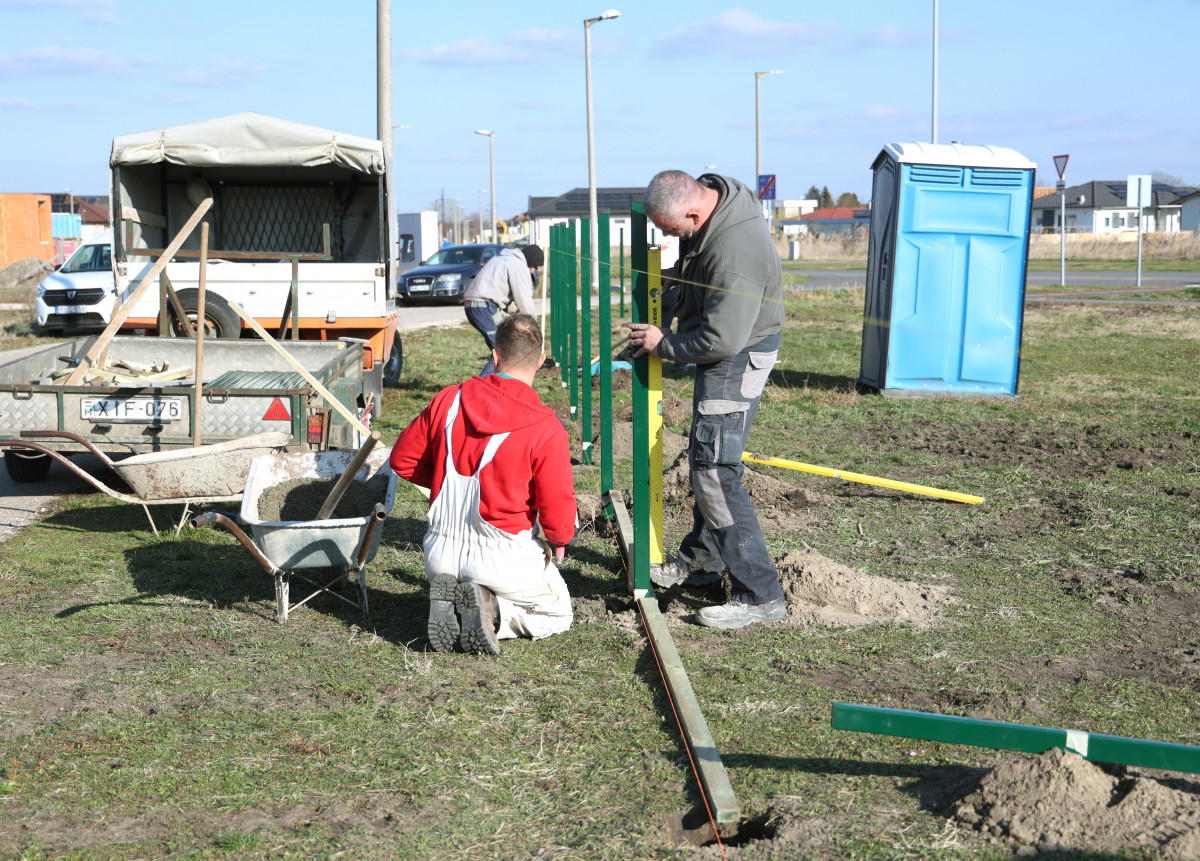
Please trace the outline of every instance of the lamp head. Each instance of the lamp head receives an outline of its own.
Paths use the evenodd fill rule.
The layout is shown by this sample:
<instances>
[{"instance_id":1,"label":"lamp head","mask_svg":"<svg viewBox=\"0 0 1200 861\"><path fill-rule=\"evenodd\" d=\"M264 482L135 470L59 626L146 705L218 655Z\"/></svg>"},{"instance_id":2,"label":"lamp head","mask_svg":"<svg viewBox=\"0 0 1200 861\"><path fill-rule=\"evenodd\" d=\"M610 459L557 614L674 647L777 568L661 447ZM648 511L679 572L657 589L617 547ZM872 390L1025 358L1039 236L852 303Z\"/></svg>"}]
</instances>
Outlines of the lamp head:
<instances>
[{"instance_id":1,"label":"lamp head","mask_svg":"<svg viewBox=\"0 0 1200 861\"><path fill-rule=\"evenodd\" d=\"M616 18L620 16L620 12L614 9L609 9L600 15L600 20L605 20L612 19Z\"/></svg>"},{"instance_id":2,"label":"lamp head","mask_svg":"<svg viewBox=\"0 0 1200 861\"><path fill-rule=\"evenodd\" d=\"M492 136L492 132L488 130L475 130L475 134L479 135L488 136Z\"/></svg>"}]
</instances>

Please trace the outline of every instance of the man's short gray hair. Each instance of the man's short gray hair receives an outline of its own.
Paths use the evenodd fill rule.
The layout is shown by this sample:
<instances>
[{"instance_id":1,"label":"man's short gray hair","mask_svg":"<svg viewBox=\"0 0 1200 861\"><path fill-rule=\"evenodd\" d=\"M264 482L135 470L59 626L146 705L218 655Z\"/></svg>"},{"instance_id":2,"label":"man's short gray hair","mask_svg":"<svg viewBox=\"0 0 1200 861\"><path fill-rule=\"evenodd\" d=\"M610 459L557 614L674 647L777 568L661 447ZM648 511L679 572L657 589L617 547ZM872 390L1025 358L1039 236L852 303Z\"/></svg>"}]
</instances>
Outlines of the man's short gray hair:
<instances>
[{"instance_id":1,"label":"man's short gray hair","mask_svg":"<svg viewBox=\"0 0 1200 861\"><path fill-rule=\"evenodd\" d=\"M703 187L687 173L679 170L666 170L658 173L652 178L645 191L644 206L647 217L663 216L668 217L680 215L695 199L701 192Z\"/></svg>"}]
</instances>

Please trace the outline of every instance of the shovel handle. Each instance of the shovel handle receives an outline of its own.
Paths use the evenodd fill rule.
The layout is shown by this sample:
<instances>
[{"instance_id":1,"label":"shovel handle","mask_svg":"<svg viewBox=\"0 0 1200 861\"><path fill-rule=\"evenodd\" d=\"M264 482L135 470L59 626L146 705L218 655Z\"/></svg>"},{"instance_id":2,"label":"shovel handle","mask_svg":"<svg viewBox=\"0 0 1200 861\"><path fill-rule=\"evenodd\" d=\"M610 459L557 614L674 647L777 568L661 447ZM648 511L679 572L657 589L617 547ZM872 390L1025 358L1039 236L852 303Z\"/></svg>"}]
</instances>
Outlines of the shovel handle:
<instances>
[{"instance_id":1,"label":"shovel handle","mask_svg":"<svg viewBox=\"0 0 1200 861\"><path fill-rule=\"evenodd\" d=\"M373 448L381 439L380 431L373 431L358 451L336 483L322 506L315 519L320 520L329 519L337 504L341 499L349 485Z\"/></svg>"}]
</instances>

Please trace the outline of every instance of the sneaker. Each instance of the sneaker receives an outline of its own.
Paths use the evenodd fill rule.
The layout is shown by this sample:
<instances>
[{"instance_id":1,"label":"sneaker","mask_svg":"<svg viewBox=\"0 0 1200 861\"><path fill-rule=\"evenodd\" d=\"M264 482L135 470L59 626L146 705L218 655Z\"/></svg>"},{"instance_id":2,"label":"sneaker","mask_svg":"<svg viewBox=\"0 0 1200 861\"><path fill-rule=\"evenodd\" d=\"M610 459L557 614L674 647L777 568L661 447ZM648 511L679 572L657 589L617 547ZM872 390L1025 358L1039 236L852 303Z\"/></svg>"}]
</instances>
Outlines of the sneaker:
<instances>
[{"instance_id":1,"label":"sneaker","mask_svg":"<svg viewBox=\"0 0 1200 861\"><path fill-rule=\"evenodd\" d=\"M650 564L650 580L656 585L663 588L668 588L679 585L686 587L702 587L721 582L724 573L699 570L693 571L688 569L675 558L671 557L668 561L662 564Z\"/></svg>"},{"instance_id":2,"label":"sneaker","mask_svg":"<svg viewBox=\"0 0 1200 861\"><path fill-rule=\"evenodd\" d=\"M459 635L459 644L462 651L479 654L500 655L500 645L496 634L499 623L499 613L498 602L490 590L475 583L462 582L457 585L455 596L455 605L461 624L461 631Z\"/></svg>"},{"instance_id":3,"label":"sneaker","mask_svg":"<svg viewBox=\"0 0 1200 861\"><path fill-rule=\"evenodd\" d=\"M697 612L697 620L700 625L707 627L734 629L760 622L777 622L785 620L787 616L787 607L784 599L780 598L764 604L750 604L735 600L722 605L704 607Z\"/></svg>"},{"instance_id":4,"label":"sneaker","mask_svg":"<svg viewBox=\"0 0 1200 861\"><path fill-rule=\"evenodd\" d=\"M430 607L427 628L427 636L432 649L437 652L453 651L459 637L460 624L455 605L455 597L458 581L453 575L439 574L434 576L430 582Z\"/></svg>"}]
</instances>

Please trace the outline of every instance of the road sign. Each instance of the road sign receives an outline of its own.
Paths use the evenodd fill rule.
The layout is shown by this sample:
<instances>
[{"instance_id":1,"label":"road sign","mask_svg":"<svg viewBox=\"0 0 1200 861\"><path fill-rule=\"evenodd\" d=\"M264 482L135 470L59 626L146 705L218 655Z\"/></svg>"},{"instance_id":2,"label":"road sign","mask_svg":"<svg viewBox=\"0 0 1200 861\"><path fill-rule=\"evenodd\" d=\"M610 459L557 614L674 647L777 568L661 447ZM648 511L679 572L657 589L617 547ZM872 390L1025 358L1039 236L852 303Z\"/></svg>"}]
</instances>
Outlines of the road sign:
<instances>
[{"instance_id":1,"label":"road sign","mask_svg":"<svg viewBox=\"0 0 1200 861\"><path fill-rule=\"evenodd\" d=\"M1066 182L1060 179L1056 185L1056 191L1061 194L1061 193L1065 193L1066 187Z\"/></svg>"},{"instance_id":2,"label":"road sign","mask_svg":"<svg viewBox=\"0 0 1200 861\"><path fill-rule=\"evenodd\" d=\"M1053 157L1054 162L1060 179L1062 179L1069 157L1070 156L1065 154L1063 155L1057 155Z\"/></svg>"},{"instance_id":3,"label":"road sign","mask_svg":"<svg viewBox=\"0 0 1200 861\"><path fill-rule=\"evenodd\" d=\"M1152 177L1148 175L1129 175L1127 179L1127 206L1131 208L1149 208L1151 204L1151 195Z\"/></svg>"},{"instance_id":4,"label":"road sign","mask_svg":"<svg viewBox=\"0 0 1200 861\"><path fill-rule=\"evenodd\" d=\"M759 200L776 200L776 186L775 188L776 175L758 175L758 191L757 196Z\"/></svg>"}]
</instances>

